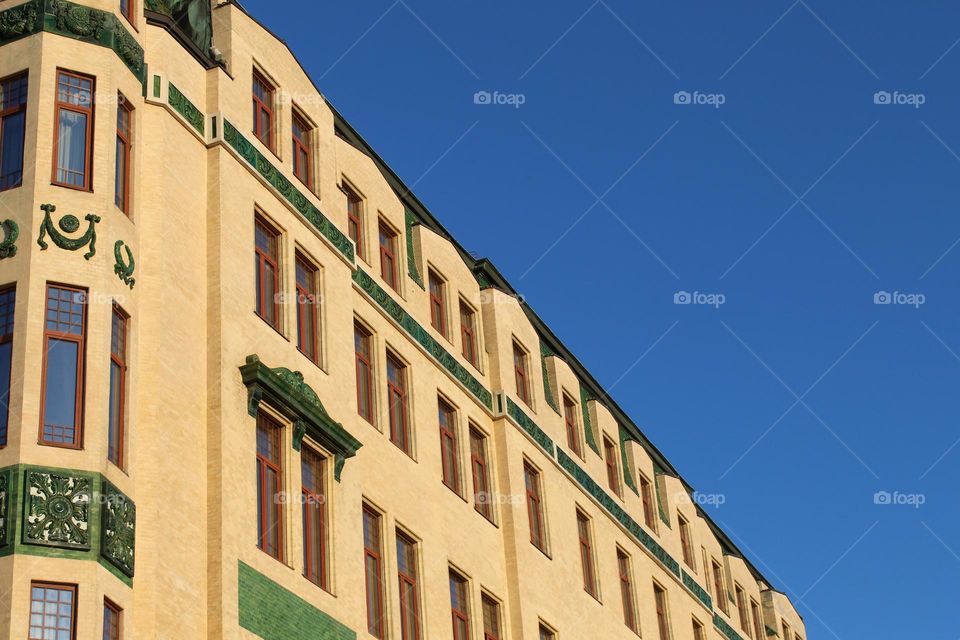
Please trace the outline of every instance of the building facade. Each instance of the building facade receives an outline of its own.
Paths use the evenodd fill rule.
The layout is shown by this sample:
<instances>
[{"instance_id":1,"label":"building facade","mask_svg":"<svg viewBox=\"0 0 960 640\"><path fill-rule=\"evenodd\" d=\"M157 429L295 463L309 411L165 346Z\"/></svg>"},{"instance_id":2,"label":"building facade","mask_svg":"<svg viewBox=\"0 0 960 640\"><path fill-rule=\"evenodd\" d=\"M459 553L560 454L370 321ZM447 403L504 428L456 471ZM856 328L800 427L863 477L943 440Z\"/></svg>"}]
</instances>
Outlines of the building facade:
<instances>
[{"instance_id":1,"label":"building facade","mask_svg":"<svg viewBox=\"0 0 960 640\"><path fill-rule=\"evenodd\" d=\"M454 640L548 639L804 640L807 632L797 612L691 498L693 489L488 261L472 258L322 95L287 47L234 2L182 0L1 0L0 5L0 449L0 639L199 638Z\"/></svg>"}]
</instances>

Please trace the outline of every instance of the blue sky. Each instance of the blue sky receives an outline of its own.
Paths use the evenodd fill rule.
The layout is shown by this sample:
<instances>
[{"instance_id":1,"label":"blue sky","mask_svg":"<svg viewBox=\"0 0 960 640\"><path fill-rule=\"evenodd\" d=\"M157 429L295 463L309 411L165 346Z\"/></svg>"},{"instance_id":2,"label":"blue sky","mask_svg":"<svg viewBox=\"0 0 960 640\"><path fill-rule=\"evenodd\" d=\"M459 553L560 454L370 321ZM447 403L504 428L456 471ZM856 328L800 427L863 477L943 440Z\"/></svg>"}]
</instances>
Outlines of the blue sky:
<instances>
[{"instance_id":1,"label":"blue sky","mask_svg":"<svg viewBox=\"0 0 960 640\"><path fill-rule=\"evenodd\" d=\"M811 638L960 638L960 624L953 611L960 560L956 489L960 481L960 333L957 276L960 269L960 103L960 7L954 3L833 0L640 3L615 0L510 3L371 0L361 3L297 3L295 11L265 0L246 0L243 6L289 43L325 94L471 252L489 257L701 493L724 495L726 502L709 511L765 574L797 602ZM876 504L875 493L887 492L904 504ZM492 104L476 104L476 92L489 92ZM675 304L677 292L689 292L691 304ZM889 304L875 304L877 292L889 292Z\"/></svg>"}]
</instances>

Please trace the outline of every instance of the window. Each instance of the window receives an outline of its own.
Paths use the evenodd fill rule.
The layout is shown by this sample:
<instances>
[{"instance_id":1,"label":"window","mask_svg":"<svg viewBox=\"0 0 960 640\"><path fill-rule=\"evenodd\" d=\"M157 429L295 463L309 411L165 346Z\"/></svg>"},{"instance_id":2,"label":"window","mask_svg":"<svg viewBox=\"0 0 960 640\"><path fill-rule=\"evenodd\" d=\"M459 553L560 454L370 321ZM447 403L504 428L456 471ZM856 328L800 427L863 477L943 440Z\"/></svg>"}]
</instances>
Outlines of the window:
<instances>
[{"instance_id":1,"label":"window","mask_svg":"<svg viewBox=\"0 0 960 640\"><path fill-rule=\"evenodd\" d=\"M539 626L539 640L556 640L556 633L542 623Z\"/></svg>"},{"instance_id":2,"label":"window","mask_svg":"<svg viewBox=\"0 0 960 640\"><path fill-rule=\"evenodd\" d=\"M477 341L476 334L476 315L473 309L461 300L459 304L461 331L462 351L463 357L475 367L479 367L479 362Z\"/></svg>"},{"instance_id":3,"label":"window","mask_svg":"<svg viewBox=\"0 0 960 640\"><path fill-rule=\"evenodd\" d=\"M706 640L706 637L704 627L696 618L692 619L693 634L694 640Z\"/></svg>"},{"instance_id":4,"label":"window","mask_svg":"<svg viewBox=\"0 0 960 640\"><path fill-rule=\"evenodd\" d=\"M283 490L282 471L282 447L283 435L282 426L260 410L257 417L257 499L258 521L258 547L269 555L279 560L283 559L283 500L281 494Z\"/></svg>"},{"instance_id":5,"label":"window","mask_svg":"<svg viewBox=\"0 0 960 640\"><path fill-rule=\"evenodd\" d=\"M279 331L280 325L280 314L278 300L278 294L280 286L279 277L279 232L259 216L255 217L255 257L256 279L256 313L269 324Z\"/></svg>"},{"instance_id":6,"label":"window","mask_svg":"<svg viewBox=\"0 0 960 640\"><path fill-rule=\"evenodd\" d=\"M43 363L43 381L40 443L49 445L76 448L81 446L82 436L85 341L86 291L66 286L48 285L47 289Z\"/></svg>"},{"instance_id":7,"label":"window","mask_svg":"<svg viewBox=\"0 0 960 640\"><path fill-rule=\"evenodd\" d=\"M328 589L327 579L328 573L326 499L326 458L305 445L301 447L302 510L303 530L304 572L305 577L324 589Z\"/></svg>"},{"instance_id":8,"label":"window","mask_svg":"<svg viewBox=\"0 0 960 640\"><path fill-rule=\"evenodd\" d=\"M396 291L398 287L397 262L397 234L381 220L379 227L380 260L381 262L381 276L388 285Z\"/></svg>"},{"instance_id":9,"label":"window","mask_svg":"<svg viewBox=\"0 0 960 640\"><path fill-rule=\"evenodd\" d=\"M442 476L444 484L456 493L460 495L459 464L459 456L456 429L456 414L454 409L441 398L438 402L438 414L441 450Z\"/></svg>"},{"instance_id":10,"label":"window","mask_svg":"<svg viewBox=\"0 0 960 640\"><path fill-rule=\"evenodd\" d=\"M16 292L15 285L0 289L0 447L5 446L7 442L9 415L9 402L12 365L12 344L14 329L14 321Z\"/></svg>"},{"instance_id":11,"label":"window","mask_svg":"<svg viewBox=\"0 0 960 640\"><path fill-rule=\"evenodd\" d=\"M407 392L406 367L396 356L387 352L387 387L390 433L390 440L407 454L412 456L412 446L407 415Z\"/></svg>"},{"instance_id":12,"label":"window","mask_svg":"<svg viewBox=\"0 0 960 640\"><path fill-rule=\"evenodd\" d=\"M320 362L319 302L317 293L318 269L303 256L298 253L296 259L297 322L298 332L298 349L311 360L316 363Z\"/></svg>"},{"instance_id":13,"label":"window","mask_svg":"<svg viewBox=\"0 0 960 640\"><path fill-rule=\"evenodd\" d=\"M260 72L254 70L252 86L253 116L253 133L260 141L270 149L274 151L274 113L273 109L275 88Z\"/></svg>"},{"instance_id":14,"label":"window","mask_svg":"<svg viewBox=\"0 0 960 640\"><path fill-rule=\"evenodd\" d=\"M596 580L595 565L593 553L592 537L589 518L584 514L578 510L576 514L582 570L583 583L585 591L595 598L599 597Z\"/></svg>"},{"instance_id":15,"label":"window","mask_svg":"<svg viewBox=\"0 0 960 640\"><path fill-rule=\"evenodd\" d=\"M754 633L754 638L757 640L764 640L765 636L763 633L763 626L761 622L761 617L760 608L757 602L751 599L751 611Z\"/></svg>"},{"instance_id":16,"label":"window","mask_svg":"<svg viewBox=\"0 0 960 640\"><path fill-rule=\"evenodd\" d=\"M681 542L683 560L686 565L696 572L695 559L693 549L689 521L678 512L678 525Z\"/></svg>"},{"instance_id":17,"label":"window","mask_svg":"<svg viewBox=\"0 0 960 640\"><path fill-rule=\"evenodd\" d=\"M746 600L744 591L739 584L735 584L735 596L740 626L749 636L751 633L747 610Z\"/></svg>"},{"instance_id":18,"label":"window","mask_svg":"<svg viewBox=\"0 0 960 640\"><path fill-rule=\"evenodd\" d=\"M724 579L722 566L718 562L714 560L712 564L714 584L715 596L716 603L724 613L729 613L729 610L727 598L724 587Z\"/></svg>"},{"instance_id":19,"label":"window","mask_svg":"<svg viewBox=\"0 0 960 640\"><path fill-rule=\"evenodd\" d=\"M467 580L456 572L450 569L449 578L453 632L453 636L454 640L468 640L470 637L470 625Z\"/></svg>"},{"instance_id":20,"label":"window","mask_svg":"<svg viewBox=\"0 0 960 640\"><path fill-rule=\"evenodd\" d=\"M94 107L93 102L94 78L58 70L55 115L56 126L54 144L54 169L53 184L83 190L91 190L91 170L92 160Z\"/></svg>"},{"instance_id":21,"label":"window","mask_svg":"<svg viewBox=\"0 0 960 640\"><path fill-rule=\"evenodd\" d=\"M26 109L28 93L28 76L26 72L0 81L0 191L20 186L22 182Z\"/></svg>"},{"instance_id":22,"label":"window","mask_svg":"<svg viewBox=\"0 0 960 640\"><path fill-rule=\"evenodd\" d=\"M525 461L524 466L524 475L531 543L546 553L546 547L542 501L541 497L540 476L538 471Z\"/></svg>"},{"instance_id":23,"label":"window","mask_svg":"<svg viewBox=\"0 0 960 640\"><path fill-rule=\"evenodd\" d=\"M655 532L657 531L656 522L656 518L653 505L653 490L651 482L641 473L639 475L640 487L640 491L642 502L644 518L644 522L648 528Z\"/></svg>"},{"instance_id":24,"label":"window","mask_svg":"<svg viewBox=\"0 0 960 640\"><path fill-rule=\"evenodd\" d=\"M563 409L566 428L568 447L578 456L582 457L582 448L580 442L579 428L576 415L576 404L565 394L563 394Z\"/></svg>"},{"instance_id":25,"label":"window","mask_svg":"<svg viewBox=\"0 0 960 640\"><path fill-rule=\"evenodd\" d=\"M432 269L428 271L429 294L431 318L431 325L442 335L447 336L446 308L446 283Z\"/></svg>"},{"instance_id":26,"label":"window","mask_svg":"<svg viewBox=\"0 0 960 640\"><path fill-rule=\"evenodd\" d=\"M109 410L107 459L117 466L122 468L124 463L123 456L125 433L126 376L127 364L126 350L127 338L128 317L120 307L114 306L112 316L110 372Z\"/></svg>"},{"instance_id":27,"label":"window","mask_svg":"<svg viewBox=\"0 0 960 640\"><path fill-rule=\"evenodd\" d=\"M527 371L527 353L515 340L513 343L513 355L517 393L519 399L529 406L530 400L529 385Z\"/></svg>"},{"instance_id":28,"label":"window","mask_svg":"<svg viewBox=\"0 0 960 640\"><path fill-rule=\"evenodd\" d=\"M660 640L670 640L670 633L668 609L666 591L658 584L654 582L653 587L659 636Z\"/></svg>"},{"instance_id":29,"label":"window","mask_svg":"<svg viewBox=\"0 0 960 640\"><path fill-rule=\"evenodd\" d=\"M482 594L482 611L484 636L483 640L501 640L500 621L500 606L498 602L486 594Z\"/></svg>"},{"instance_id":30,"label":"window","mask_svg":"<svg viewBox=\"0 0 960 640\"><path fill-rule=\"evenodd\" d=\"M417 545L413 540L398 530L396 535L400 606L401 640L418 640L420 636L420 618L418 596Z\"/></svg>"},{"instance_id":31,"label":"window","mask_svg":"<svg viewBox=\"0 0 960 640\"><path fill-rule=\"evenodd\" d=\"M373 392L373 372L371 356L371 346L372 336L366 329L356 322L354 328L358 414L373 425L374 423Z\"/></svg>"},{"instance_id":32,"label":"window","mask_svg":"<svg viewBox=\"0 0 960 640\"><path fill-rule=\"evenodd\" d=\"M490 490L490 476L487 458L487 437L476 428L470 427L470 446L474 493L475 509L488 520L493 520L492 503L492 494Z\"/></svg>"},{"instance_id":33,"label":"window","mask_svg":"<svg viewBox=\"0 0 960 640\"><path fill-rule=\"evenodd\" d=\"M629 556L618 548L617 553L618 568L625 625L632 631L639 635L640 631L636 611L636 602Z\"/></svg>"},{"instance_id":34,"label":"window","mask_svg":"<svg viewBox=\"0 0 960 640\"><path fill-rule=\"evenodd\" d=\"M312 158L311 137L313 128L301 114L294 110L292 120L292 127L293 165L294 175L309 189L313 190L312 171Z\"/></svg>"},{"instance_id":35,"label":"window","mask_svg":"<svg viewBox=\"0 0 960 640\"><path fill-rule=\"evenodd\" d=\"M34 582L31 585L31 606L29 632L28 640L74 640L75 636L76 614L76 601L77 589L76 585L53 584Z\"/></svg>"},{"instance_id":36,"label":"window","mask_svg":"<svg viewBox=\"0 0 960 640\"><path fill-rule=\"evenodd\" d=\"M121 636L121 623L122 611L117 605L104 598L103 617L103 640L120 640Z\"/></svg>"},{"instance_id":37,"label":"window","mask_svg":"<svg viewBox=\"0 0 960 640\"><path fill-rule=\"evenodd\" d=\"M621 496L621 485L617 460L617 447L608 437L604 436L603 440L604 458L607 476L608 486L616 495Z\"/></svg>"},{"instance_id":38,"label":"window","mask_svg":"<svg viewBox=\"0 0 960 640\"><path fill-rule=\"evenodd\" d=\"M782 621L782 625L783 637L785 640L791 637L791 630L788 624L784 621Z\"/></svg>"},{"instance_id":39,"label":"window","mask_svg":"<svg viewBox=\"0 0 960 640\"><path fill-rule=\"evenodd\" d=\"M381 515L364 504L363 513L364 557L366 595L366 601L368 632L375 637L381 639L385 638L383 585L382 581L383 571L381 544Z\"/></svg>"},{"instance_id":40,"label":"window","mask_svg":"<svg viewBox=\"0 0 960 640\"><path fill-rule=\"evenodd\" d=\"M132 24L134 24L133 9L133 0L120 0L120 13Z\"/></svg>"},{"instance_id":41,"label":"window","mask_svg":"<svg viewBox=\"0 0 960 640\"><path fill-rule=\"evenodd\" d=\"M130 210L130 176L133 118L133 108L122 94L118 94L116 145L115 183L115 205L129 216Z\"/></svg>"},{"instance_id":42,"label":"window","mask_svg":"<svg viewBox=\"0 0 960 640\"><path fill-rule=\"evenodd\" d=\"M357 255L362 258L366 258L365 247L363 240L364 232L362 213L362 200L360 196L344 182L343 189L347 197L348 236L355 242Z\"/></svg>"}]
</instances>

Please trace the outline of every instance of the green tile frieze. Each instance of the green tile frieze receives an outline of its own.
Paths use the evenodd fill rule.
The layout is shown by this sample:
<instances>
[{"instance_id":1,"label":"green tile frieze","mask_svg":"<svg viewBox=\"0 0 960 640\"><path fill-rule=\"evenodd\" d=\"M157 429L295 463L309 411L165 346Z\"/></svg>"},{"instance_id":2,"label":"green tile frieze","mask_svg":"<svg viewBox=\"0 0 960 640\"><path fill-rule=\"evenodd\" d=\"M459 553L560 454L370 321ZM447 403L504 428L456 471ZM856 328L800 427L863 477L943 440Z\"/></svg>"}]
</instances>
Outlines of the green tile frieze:
<instances>
[{"instance_id":1,"label":"green tile frieze","mask_svg":"<svg viewBox=\"0 0 960 640\"><path fill-rule=\"evenodd\" d=\"M168 102L173 109L178 113L202 136L205 134L205 116L171 81L168 85Z\"/></svg>"},{"instance_id":2,"label":"green tile frieze","mask_svg":"<svg viewBox=\"0 0 960 640\"><path fill-rule=\"evenodd\" d=\"M548 452L551 457L554 457L555 445L551 438L531 419L527 416L513 400L508 397L506 398L507 410L507 414L545 450Z\"/></svg>"}]
</instances>

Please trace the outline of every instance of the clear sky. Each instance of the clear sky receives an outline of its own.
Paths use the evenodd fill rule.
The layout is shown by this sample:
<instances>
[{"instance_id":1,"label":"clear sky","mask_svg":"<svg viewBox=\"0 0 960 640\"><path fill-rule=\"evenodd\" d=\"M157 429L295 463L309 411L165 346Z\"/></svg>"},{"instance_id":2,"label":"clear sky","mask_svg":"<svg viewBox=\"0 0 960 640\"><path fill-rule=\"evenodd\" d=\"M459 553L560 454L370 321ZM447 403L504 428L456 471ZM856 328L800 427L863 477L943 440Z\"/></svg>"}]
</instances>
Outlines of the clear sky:
<instances>
[{"instance_id":1,"label":"clear sky","mask_svg":"<svg viewBox=\"0 0 960 640\"><path fill-rule=\"evenodd\" d=\"M956 639L960 536L957 489L960 484L960 294L957 289L960 266L960 5L945 1L759 0L726 2L583 0L466 3L435 0L371 0L333 3L244 0L244 6L291 46L323 92L470 252L490 258L702 495L723 495L723 505L706 507L774 585L792 596L813 639L916 638ZM675 304L677 292L688 292L690 304Z\"/></svg>"}]
</instances>

